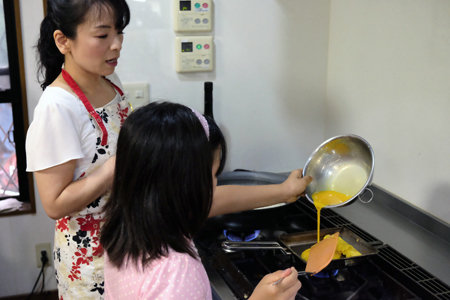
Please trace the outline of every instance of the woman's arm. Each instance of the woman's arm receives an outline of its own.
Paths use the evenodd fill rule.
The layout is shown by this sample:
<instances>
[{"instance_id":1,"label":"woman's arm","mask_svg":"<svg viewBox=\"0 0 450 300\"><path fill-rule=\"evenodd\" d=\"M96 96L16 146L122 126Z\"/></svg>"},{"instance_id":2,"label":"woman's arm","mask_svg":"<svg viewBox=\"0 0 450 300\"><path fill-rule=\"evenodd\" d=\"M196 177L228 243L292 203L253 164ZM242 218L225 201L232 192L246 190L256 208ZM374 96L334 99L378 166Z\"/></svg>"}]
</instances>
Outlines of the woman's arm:
<instances>
[{"instance_id":1,"label":"woman's arm","mask_svg":"<svg viewBox=\"0 0 450 300\"><path fill-rule=\"evenodd\" d=\"M113 156L97 169L84 178L72 182L76 165L76 161L72 160L63 164L43 170L34 173L36 180L39 194L44 208L48 216L53 219L58 219L81 210L86 206L108 191L111 187L113 179L115 160L115 156Z\"/></svg>"},{"instance_id":2,"label":"woman's arm","mask_svg":"<svg viewBox=\"0 0 450 300\"><path fill-rule=\"evenodd\" d=\"M227 185L217 186L215 191L212 205L209 216L210 217L223 214L237 212L280 203L289 203L297 200L300 195L305 191L306 187L312 180L311 176L302 177L302 170L294 170L284 182L280 184L243 186L233 185Z\"/></svg>"}]
</instances>

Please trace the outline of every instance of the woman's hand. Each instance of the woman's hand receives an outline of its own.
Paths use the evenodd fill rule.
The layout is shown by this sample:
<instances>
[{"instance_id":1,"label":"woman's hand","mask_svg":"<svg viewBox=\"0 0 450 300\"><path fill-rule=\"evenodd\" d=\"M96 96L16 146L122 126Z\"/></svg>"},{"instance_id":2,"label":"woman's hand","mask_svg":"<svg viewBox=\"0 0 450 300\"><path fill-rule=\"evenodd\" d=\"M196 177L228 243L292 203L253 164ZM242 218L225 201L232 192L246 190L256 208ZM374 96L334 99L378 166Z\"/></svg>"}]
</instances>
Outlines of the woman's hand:
<instances>
[{"instance_id":1,"label":"woman's hand","mask_svg":"<svg viewBox=\"0 0 450 300\"><path fill-rule=\"evenodd\" d=\"M302 169L298 169L291 172L287 179L281 184L283 190L285 194L285 202L290 203L295 201L302 195L303 195L305 190L309 183L313 180L311 176L307 176L303 177L302 174Z\"/></svg>"},{"instance_id":2,"label":"woman's hand","mask_svg":"<svg viewBox=\"0 0 450 300\"><path fill-rule=\"evenodd\" d=\"M263 277L263 278L258 284L249 299L252 300L293 300L298 291L301 287L301 283L298 279L298 274L297 270L293 267L290 268L282 271L282 270L271 273Z\"/></svg>"}]
</instances>

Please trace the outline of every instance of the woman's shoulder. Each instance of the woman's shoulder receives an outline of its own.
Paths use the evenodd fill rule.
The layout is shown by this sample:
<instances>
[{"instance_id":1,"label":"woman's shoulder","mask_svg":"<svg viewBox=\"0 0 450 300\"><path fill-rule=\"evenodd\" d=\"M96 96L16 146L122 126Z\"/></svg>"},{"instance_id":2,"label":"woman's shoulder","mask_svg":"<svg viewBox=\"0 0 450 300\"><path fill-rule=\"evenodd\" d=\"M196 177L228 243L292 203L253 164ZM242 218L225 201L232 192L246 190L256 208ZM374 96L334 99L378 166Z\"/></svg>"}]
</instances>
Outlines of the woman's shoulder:
<instances>
[{"instance_id":1,"label":"woman's shoulder","mask_svg":"<svg viewBox=\"0 0 450 300\"><path fill-rule=\"evenodd\" d=\"M41 96L38 103L38 107L39 106L57 105L55 104L63 105L73 105L74 103L77 99L77 97L68 91L61 87L53 86L48 86L44 91Z\"/></svg>"},{"instance_id":2,"label":"woman's shoulder","mask_svg":"<svg viewBox=\"0 0 450 300\"><path fill-rule=\"evenodd\" d=\"M81 103L77 97L71 93L64 89L60 87L54 87L50 86L45 89L40 98L34 110L34 120L48 120L49 116L54 115L56 111L57 114L66 118L71 118L76 124L85 120L79 117L83 112L82 108Z\"/></svg>"}]
</instances>

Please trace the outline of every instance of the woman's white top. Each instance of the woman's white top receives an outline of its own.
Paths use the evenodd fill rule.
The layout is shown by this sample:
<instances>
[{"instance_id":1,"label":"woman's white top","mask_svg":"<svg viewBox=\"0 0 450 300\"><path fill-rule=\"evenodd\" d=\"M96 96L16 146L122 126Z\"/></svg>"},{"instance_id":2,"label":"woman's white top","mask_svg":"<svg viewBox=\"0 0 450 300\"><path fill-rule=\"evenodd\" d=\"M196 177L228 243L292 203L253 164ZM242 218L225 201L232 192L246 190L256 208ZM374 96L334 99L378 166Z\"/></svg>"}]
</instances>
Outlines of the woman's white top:
<instances>
[{"instance_id":1,"label":"woman's white top","mask_svg":"<svg viewBox=\"0 0 450 300\"><path fill-rule=\"evenodd\" d=\"M80 99L78 97L62 88L49 86L44 91L34 111L34 118L28 129L26 141L27 171L32 172L42 170L62 164L72 160L77 160L76 168L74 174L74 180L80 177L84 170L86 170L91 163L92 159L92 155L95 151L97 136L93 125L90 120L90 116ZM106 77L118 86L122 88L119 78L114 74ZM120 95L116 93L116 97L110 102L118 102L120 99Z\"/></svg>"}]
</instances>

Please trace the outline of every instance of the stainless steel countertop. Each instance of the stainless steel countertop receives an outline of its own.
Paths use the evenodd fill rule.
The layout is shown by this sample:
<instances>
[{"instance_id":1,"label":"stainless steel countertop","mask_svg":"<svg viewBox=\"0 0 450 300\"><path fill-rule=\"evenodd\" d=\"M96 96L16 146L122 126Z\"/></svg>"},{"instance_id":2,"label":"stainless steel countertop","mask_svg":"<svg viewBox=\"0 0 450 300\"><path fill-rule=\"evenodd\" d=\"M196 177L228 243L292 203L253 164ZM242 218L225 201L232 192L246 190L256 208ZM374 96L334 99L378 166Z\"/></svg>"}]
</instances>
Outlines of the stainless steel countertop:
<instances>
[{"instance_id":1,"label":"stainless steel countertop","mask_svg":"<svg viewBox=\"0 0 450 300\"><path fill-rule=\"evenodd\" d=\"M422 226L414 221L423 222L429 224L438 221L424 218L425 213L406 206L402 200L385 199L391 196L384 193L375 193L375 197L373 201L367 204L356 201L350 205L332 209L333 211L342 216L369 233L384 243L389 245L440 280L450 286L450 245L447 234L449 229L447 224L439 222L440 229L439 232L433 232L426 229L427 225ZM411 215L407 210L414 210L416 215ZM431 229L437 229L436 226L431 225Z\"/></svg>"}]
</instances>

